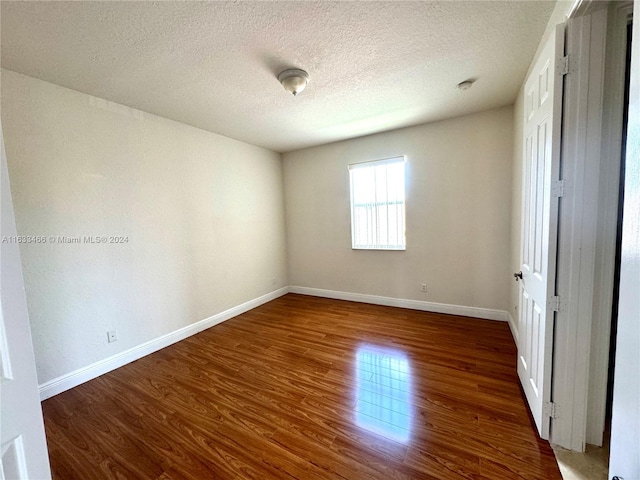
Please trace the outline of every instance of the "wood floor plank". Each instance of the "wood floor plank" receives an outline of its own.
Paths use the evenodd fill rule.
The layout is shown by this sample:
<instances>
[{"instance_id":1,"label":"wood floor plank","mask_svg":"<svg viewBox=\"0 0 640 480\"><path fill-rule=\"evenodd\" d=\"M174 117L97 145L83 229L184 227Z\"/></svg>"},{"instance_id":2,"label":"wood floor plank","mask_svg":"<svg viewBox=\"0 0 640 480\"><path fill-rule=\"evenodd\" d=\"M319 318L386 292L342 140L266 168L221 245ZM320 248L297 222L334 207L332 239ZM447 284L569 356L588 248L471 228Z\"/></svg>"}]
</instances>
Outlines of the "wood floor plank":
<instances>
[{"instance_id":1,"label":"wood floor plank","mask_svg":"<svg viewBox=\"0 0 640 480\"><path fill-rule=\"evenodd\" d=\"M516 350L507 323L289 294L43 402L43 410L53 476L55 480L148 479L158 480L255 479L493 479L560 480L560 475L551 446L537 436L519 387L516 370Z\"/></svg>"}]
</instances>

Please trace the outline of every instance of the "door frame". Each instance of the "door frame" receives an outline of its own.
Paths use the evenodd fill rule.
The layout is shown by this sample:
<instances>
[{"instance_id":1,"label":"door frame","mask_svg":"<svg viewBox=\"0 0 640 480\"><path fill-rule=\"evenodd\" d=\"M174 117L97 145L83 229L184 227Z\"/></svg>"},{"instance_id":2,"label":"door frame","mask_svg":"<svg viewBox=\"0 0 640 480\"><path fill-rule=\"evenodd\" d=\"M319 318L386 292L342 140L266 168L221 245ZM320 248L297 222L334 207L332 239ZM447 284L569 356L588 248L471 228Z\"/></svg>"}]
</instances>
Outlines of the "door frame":
<instances>
[{"instance_id":1,"label":"door frame","mask_svg":"<svg viewBox=\"0 0 640 480\"><path fill-rule=\"evenodd\" d=\"M603 434L605 429L610 340L612 323L613 289L615 265L616 234L618 219L619 185L621 168L624 101L626 66L627 26L633 15L633 1L617 1L608 12L606 41L603 110L602 151L601 160L598 223L598 235L596 243L596 256L591 348L589 371L589 384L586 426L586 443L599 446L603 445Z\"/></svg>"},{"instance_id":2,"label":"door frame","mask_svg":"<svg viewBox=\"0 0 640 480\"><path fill-rule=\"evenodd\" d=\"M631 2L616 2L617 8L609 9L609 2L583 0L575 5L568 19L566 49L569 56L569 73L565 77L563 116L562 177L565 183L565 195L561 198L557 268L557 293L561 300L555 328L552 400L556 407L551 429L551 442L570 450L583 451L587 441L601 444L604 420L611 313L617 213L622 111L603 107L616 102L621 106L624 92L624 56L607 54L613 46L607 37L608 31L627 18L627 13L633 6ZM622 85L612 88L607 82L622 68Z\"/></svg>"}]
</instances>

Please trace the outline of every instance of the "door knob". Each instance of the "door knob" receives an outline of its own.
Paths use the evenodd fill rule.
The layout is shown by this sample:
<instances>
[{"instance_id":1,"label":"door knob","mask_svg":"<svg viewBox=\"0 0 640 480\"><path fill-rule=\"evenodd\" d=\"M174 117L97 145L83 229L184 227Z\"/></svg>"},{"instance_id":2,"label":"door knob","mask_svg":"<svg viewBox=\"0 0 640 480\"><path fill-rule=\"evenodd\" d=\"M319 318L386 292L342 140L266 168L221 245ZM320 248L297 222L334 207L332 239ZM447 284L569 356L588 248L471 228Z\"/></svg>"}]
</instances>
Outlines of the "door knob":
<instances>
[{"instance_id":1,"label":"door knob","mask_svg":"<svg viewBox=\"0 0 640 480\"><path fill-rule=\"evenodd\" d=\"M515 281L518 282L518 281L523 279L523 276L522 271L520 271L518 272L513 274L515 278Z\"/></svg>"}]
</instances>

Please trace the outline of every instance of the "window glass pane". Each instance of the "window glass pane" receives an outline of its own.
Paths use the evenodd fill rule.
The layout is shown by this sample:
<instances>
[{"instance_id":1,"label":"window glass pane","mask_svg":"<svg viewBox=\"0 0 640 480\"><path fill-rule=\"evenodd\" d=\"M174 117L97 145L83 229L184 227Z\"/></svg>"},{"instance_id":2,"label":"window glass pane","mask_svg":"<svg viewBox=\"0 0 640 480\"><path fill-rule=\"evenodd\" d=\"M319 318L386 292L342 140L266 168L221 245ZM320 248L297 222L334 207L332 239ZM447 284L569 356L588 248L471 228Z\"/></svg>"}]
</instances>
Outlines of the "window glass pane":
<instances>
[{"instance_id":1,"label":"window glass pane","mask_svg":"<svg viewBox=\"0 0 640 480\"><path fill-rule=\"evenodd\" d=\"M351 186L352 244L353 249L388 249L405 250L405 218L405 192L404 183L405 179L404 156L381 161L367 162L349 166Z\"/></svg>"}]
</instances>

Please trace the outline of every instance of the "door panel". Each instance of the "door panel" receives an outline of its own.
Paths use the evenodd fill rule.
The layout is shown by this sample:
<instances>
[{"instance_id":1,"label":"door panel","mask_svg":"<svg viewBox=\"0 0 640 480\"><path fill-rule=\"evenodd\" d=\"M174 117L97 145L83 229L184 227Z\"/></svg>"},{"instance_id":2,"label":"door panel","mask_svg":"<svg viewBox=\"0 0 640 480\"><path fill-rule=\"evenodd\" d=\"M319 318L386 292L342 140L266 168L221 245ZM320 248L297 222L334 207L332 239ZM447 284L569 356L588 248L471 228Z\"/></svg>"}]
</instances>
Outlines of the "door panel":
<instances>
[{"instance_id":1,"label":"door panel","mask_svg":"<svg viewBox=\"0 0 640 480\"><path fill-rule=\"evenodd\" d=\"M51 478L41 407L39 397L32 344L18 246L17 242L10 240L16 236L15 222L11 198L4 145L3 140L0 144L1 156L0 185L1 207L0 236L3 240L0 246L0 394L1 398L0 437L0 478L21 480L34 479L42 480Z\"/></svg>"},{"instance_id":2,"label":"door panel","mask_svg":"<svg viewBox=\"0 0 640 480\"><path fill-rule=\"evenodd\" d=\"M544 414L544 404L550 400L551 364L554 313L550 306L550 297L554 296L557 237L558 199L551 196L551 183L559 179L560 143L560 128L562 97L562 77L556 75L556 60L564 54L564 26L560 25L547 42L525 83L524 157L523 178L521 269L519 319L518 374L536 425L542 438L549 438L549 419Z\"/></svg>"}]
</instances>

